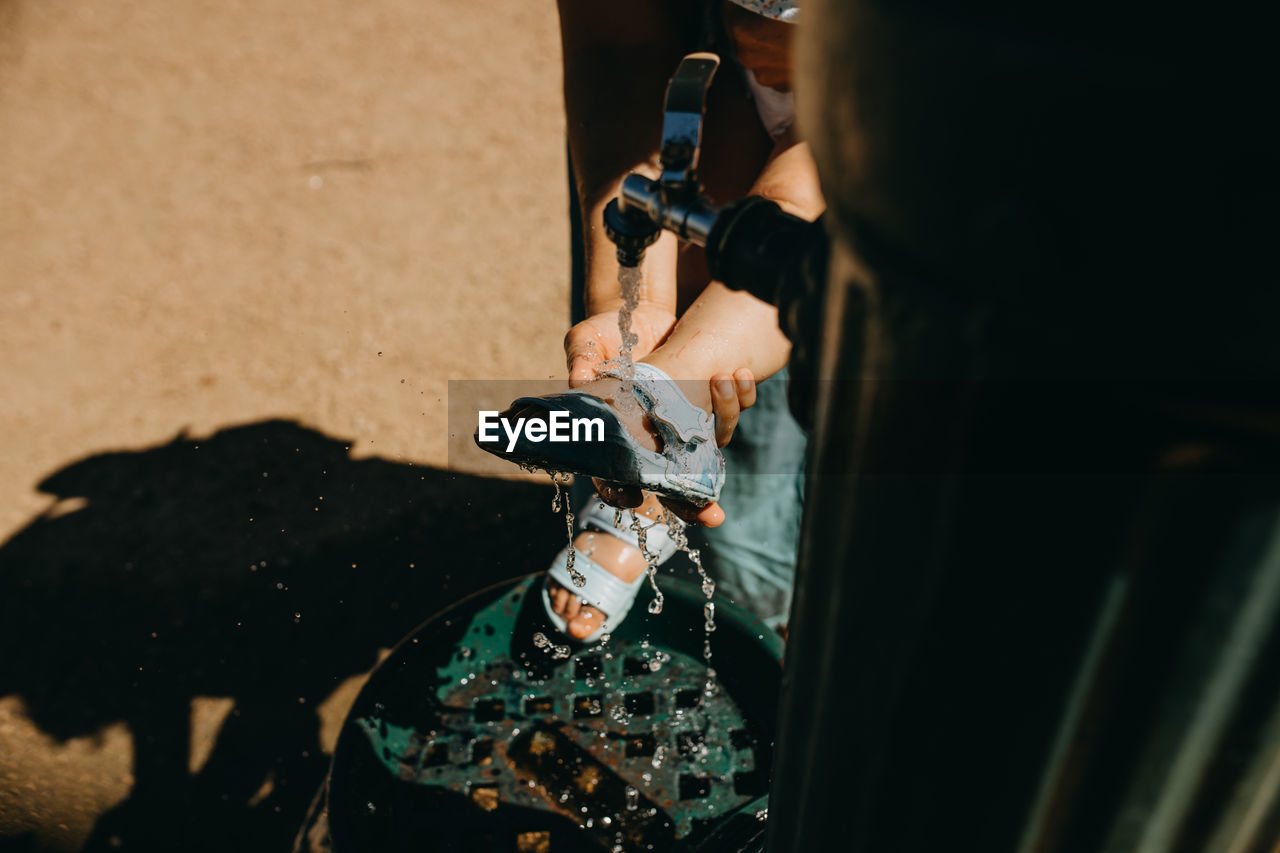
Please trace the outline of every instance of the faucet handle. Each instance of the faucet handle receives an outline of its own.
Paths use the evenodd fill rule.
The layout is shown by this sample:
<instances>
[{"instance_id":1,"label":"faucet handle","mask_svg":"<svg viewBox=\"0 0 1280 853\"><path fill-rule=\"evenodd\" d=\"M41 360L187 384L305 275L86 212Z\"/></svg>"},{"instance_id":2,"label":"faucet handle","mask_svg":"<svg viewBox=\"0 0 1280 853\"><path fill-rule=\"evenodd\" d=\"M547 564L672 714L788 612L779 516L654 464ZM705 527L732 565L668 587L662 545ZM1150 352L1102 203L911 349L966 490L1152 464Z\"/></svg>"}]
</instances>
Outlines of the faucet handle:
<instances>
[{"instance_id":1,"label":"faucet handle","mask_svg":"<svg viewBox=\"0 0 1280 853\"><path fill-rule=\"evenodd\" d=\"M720 63L720 58L713 53L697 52L684 57L670 81L666 93L660 158L662 166L661 187L669 203L677 198L696 197L700 189L696 176L700 150L707 91Z\"/></svg>"}]
</instances>

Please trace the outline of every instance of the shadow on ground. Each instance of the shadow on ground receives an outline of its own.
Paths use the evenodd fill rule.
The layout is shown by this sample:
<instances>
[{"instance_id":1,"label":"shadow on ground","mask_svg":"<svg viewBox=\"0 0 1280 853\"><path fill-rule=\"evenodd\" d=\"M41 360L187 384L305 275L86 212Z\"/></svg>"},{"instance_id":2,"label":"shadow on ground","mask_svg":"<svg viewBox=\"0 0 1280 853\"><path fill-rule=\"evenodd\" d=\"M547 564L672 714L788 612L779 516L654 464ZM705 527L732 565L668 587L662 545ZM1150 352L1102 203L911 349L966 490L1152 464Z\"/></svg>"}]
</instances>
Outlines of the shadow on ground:
<instances>
[{"instance_id":1,"label":"shadow on ground","mask_svg":"<svg viewBox=\"0 0 1280 853\"><path fill-rule=\"evenodd\" d=\"M169 444L142 451L100 454L69 465L39 485L63 501L0 547L0 644L12 652L0 659L0 696L20 694L36 726L58 739L85 735L118 720L127 724L135 743L133 792L125 802L99 820L87 850L287 850L328 764L319 747L316 708L343 679L369 669L380 647L387 647L444 606L490 583L544 567L564 531L549 516L549 487L473 477L376 459L352 460L347 443L285 421L271 421L224 430L203 441L180 436ZM195 776L188 772L191 702L197 696L232 697L235 703L206 762ZM268 777L273 781L269 795L249 805ZM12 838L5 850L38 848Z\"/></svg>"}]
</instances>

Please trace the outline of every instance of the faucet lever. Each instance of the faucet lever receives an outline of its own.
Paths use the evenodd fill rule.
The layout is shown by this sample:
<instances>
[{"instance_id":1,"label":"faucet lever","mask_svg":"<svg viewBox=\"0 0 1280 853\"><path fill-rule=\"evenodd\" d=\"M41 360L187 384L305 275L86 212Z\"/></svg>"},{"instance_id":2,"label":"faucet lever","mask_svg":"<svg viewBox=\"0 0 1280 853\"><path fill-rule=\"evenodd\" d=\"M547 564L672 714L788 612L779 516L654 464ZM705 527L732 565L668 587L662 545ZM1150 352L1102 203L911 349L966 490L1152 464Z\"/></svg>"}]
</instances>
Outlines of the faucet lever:
<instances>
[{"instance_id":1,"label":"faucet lever","mask_svg":"<svg viewBox=\"0 0 1280 853\"><path fill-rule=\"evenodd\" d=\"M692 200L698 196L700 188L696 175L702 138L702 126L706 102L706 95L720 62L719 57L713 53L699 52L685 56L669 83L666 93L660 158L663 171L660 182L665 202L670 204L680 200Z\"/></svg>"},{"instance_id":2,"label":"faucet lever","mask_svg":"<svg viewBox=\"0 0 1280 853\"><path fill-rule=\"evenodd\" d=\"M646 250L665 227L684 239L704 246L717 211L701 196L701 186L696 175L701 145L706 94L721 60L714 53L699 52L684 57L670 81L666 92L660 158L663 173L657 182L635 172L624 179L618 198L610 201L604 212L605 233L616 244L619 263L625 267L639 266Z\"/></svg>"}]
</instances>

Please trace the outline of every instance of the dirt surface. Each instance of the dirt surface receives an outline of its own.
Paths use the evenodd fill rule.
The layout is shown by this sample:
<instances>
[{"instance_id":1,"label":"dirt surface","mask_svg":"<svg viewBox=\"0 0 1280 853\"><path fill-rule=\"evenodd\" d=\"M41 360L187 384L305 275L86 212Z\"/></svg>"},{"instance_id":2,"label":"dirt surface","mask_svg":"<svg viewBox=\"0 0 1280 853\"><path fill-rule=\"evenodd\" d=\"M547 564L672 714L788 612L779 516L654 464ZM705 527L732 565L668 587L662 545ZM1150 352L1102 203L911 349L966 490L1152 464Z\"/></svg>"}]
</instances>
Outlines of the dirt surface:
<instances>
[{"instance_id":1,"label":"dirt surface","mask_svg":"<svg viewBox=\"0 0 1280 853\"><path fill-rule=\"evenodd\" d=\"M567 306L568 236L557 23L553 4L509 0L336 2L0 0L0 643L0 850L285 850L320 779L342 715L378 654L441 606L491 581L544 566L560 535L548 512L549 488L449 468L446 406L448 379L559 377Z\"/></svg>"}]
</instances>

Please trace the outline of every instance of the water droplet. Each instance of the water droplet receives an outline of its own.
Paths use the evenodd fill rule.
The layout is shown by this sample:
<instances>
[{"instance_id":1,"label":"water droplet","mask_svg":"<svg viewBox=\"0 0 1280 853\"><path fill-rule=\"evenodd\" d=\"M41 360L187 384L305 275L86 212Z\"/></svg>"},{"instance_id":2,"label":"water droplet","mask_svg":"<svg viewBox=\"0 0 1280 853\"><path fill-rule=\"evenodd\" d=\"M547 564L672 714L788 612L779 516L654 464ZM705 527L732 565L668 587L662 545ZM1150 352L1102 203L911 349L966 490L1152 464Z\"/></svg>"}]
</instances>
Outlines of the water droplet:
<instances>
[{"instance_id":1,"label":"water droplet","mask_svg":"<svg viewBox=\"0 0 1280 853\"><path fill-rule=\"evenodd\" d=\"M551 654L553 659L564 659L570 657L570 651L567 645L555 645L543 632L538 632L533 635L533 642L536 647L545 651Z\"/></svg>"}]
</instances>

